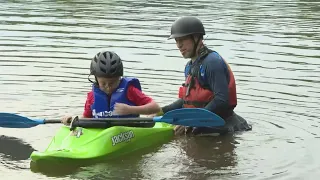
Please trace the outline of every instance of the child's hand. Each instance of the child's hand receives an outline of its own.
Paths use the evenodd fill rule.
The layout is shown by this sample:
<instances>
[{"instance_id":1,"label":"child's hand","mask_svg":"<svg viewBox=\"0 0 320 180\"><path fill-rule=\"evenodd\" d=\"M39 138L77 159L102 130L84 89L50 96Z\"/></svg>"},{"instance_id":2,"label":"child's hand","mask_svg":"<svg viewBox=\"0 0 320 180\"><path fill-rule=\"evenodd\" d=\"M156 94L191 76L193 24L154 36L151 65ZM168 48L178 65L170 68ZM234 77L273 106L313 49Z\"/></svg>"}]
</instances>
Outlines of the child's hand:
<instances>
[{"instance_id":1,"label":"child's hand","mask_svg":"<svg viewBox=\"0 0 320 180\"><path fill-rule=\"evenodd\" d=\"M164 113L163 112L161 108L160 111L158 113L147 115L147 117L152 118L156 116L163 116Z\"/></svg>"},{"instance_id":2,"label":"child's hand","mask_svg":"<svg viewBox=\"0 0 320 180\"><path fill-rule=\"evenodd\" d=\"M64 125L67 125L71 122L72 118L71 116L66 116L62 118L61 121Z\"/></svg>"},{"instance_id":3,"label":"child's hand","mask_svg":"<svg viewBox=\"0 0 320 180\"><path fill-rule=\"evenodd\" d=\"M146 115L146 117L151 118L155 117L156 116L158 115L156 114L148 114L150 115Z\"/></svg>"},{"instance_id":4,"label":"child's hand","mask_svg":"<svg viewBox=\"0 0 320 180\"><path fill-rule=\"evenodd\" d=\"M116 103L114 107L114 113L117 115L127 115L132 113L131 111L130 113L130 108L132 107L126 104L120 103Z\"/></svg>"}]
</instances>

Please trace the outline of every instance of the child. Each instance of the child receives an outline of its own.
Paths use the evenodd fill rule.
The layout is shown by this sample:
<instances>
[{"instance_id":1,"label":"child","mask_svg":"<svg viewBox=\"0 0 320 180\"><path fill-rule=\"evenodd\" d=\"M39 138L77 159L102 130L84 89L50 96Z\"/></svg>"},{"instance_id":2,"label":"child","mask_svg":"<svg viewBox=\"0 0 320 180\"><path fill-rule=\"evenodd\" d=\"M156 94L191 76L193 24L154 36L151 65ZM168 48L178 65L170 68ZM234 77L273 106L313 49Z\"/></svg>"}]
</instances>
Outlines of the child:
<instances>
[{"instance_id":1,"label":"child","mask_svg":"<svg viewBox=\"0 0 320 180\"><path fill-rule=\"evenodd\" d=\"M92 89L87 95L87 99L85 105L83 115L84 118L93 118L116 117L120 118L129 117L139 117L140 114L153 114L160 111L159 105L149 97L142 92L139 80L135 78L122 77L123 75L123 65L120 57L116 53L107 51L97 53L91 62L90 69L90 75L94 75L95 79L94 83L88 78L93 84ZM62 123L67 124L73 118L69 116L62 119Z\"/></svg>"}]
</instances>

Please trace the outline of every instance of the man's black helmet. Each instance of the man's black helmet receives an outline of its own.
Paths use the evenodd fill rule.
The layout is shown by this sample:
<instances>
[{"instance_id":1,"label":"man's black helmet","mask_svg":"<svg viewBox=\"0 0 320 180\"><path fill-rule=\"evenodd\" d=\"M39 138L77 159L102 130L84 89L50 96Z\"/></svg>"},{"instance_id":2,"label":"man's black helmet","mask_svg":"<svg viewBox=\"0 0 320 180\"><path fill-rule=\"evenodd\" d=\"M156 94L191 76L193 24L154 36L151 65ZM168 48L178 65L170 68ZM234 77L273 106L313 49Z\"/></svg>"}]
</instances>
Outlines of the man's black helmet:
<instances>
[{"instance_id":1,"label":"man's black helmet","mask_svg":"<svg viewBox=\"0 0 320 180\"><path fill-rule=\"evenodd\" d=\"M205 35L205 31L204 27L202 23L198 18L190 16L179 17L172 25L171 28L171 36L167 39L171 39L185 36L193 34L196 34Z\"/></svg>"},{"instance_id":2,"label":"man's black helmet","mask_svg":"<svg viewBox=\"0 0 320 180\"><path fill-rule=\"evenodd\" d=\"M90 74L99 77L103 77L110 78L114 77L123 76L123 66L121 58L115 53L113 52L107 51L104 51L97 53L94 57L91 62L90 69Z\"/></svg>"}]
</instances>

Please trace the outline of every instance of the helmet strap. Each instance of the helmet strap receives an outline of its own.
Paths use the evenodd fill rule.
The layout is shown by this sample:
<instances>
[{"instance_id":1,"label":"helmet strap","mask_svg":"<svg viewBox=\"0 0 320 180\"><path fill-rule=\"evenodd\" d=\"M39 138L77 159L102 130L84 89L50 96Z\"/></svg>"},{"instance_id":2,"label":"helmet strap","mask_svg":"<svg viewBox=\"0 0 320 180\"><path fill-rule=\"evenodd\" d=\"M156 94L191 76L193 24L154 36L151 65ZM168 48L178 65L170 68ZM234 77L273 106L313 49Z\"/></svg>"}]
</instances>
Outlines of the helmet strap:
<instances>
[{"instance_id":1,"label":"helmet strap","mask_svg":"<svg viewBox=\"0 0 320 180\"><path fill-rule=\"evenodd\" d=\"M193 58L195 56L197 56L197 49L200 41L200 37L199 37L196 42L195 37L196 36L192 35L192 39L194 44L194 46L192 54Z\"/></svg>"},{"instance_id":2,"label":"helmet strap","mask_svg":"<svg viewBox=\"0 0 320 180\"><path fill-rule=\"evenodd\" d=\"M94 82L89 78L91 74L89 74L87 80L88 78L88 81L95 85L98 85L99 86L96 76L94 76L95 78L95 82Z\"/></svg>"}]
</instances>

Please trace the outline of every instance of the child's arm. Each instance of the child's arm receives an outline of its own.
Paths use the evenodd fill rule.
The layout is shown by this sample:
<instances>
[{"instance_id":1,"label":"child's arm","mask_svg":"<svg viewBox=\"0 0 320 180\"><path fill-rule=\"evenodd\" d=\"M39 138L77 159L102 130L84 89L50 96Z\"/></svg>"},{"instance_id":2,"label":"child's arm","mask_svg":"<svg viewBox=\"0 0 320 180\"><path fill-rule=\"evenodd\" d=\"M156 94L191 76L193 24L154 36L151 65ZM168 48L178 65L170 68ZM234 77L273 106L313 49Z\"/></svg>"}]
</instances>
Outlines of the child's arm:
<instances>
[{"instance_id":1,"label":"child's arm","mask_svg":"<svg viewBox=\"0 0 320 180\"><path fill-rule=\"evenodd\" d=\"M82 116L79 117L81 118L92 118L92 115L91 106L93 102L93 95L92 91L87 94L87 97L84 108L84 112L83 112ZM66 116L62 118L61 121L63 124L68 125L70 123L73 118L72 116Z\"/></svg>"},{"instance_id":2,"label":"child's arm","mask_svg":"<svg viewBox=\"0 0 320 180\"><path fill-rule=\"evenodd\" d=\"M92 114L91 105L93 104L94 98L93 93L91 90L88 94L87 92L87 98L85 103L84 110L82 117L85 118L92 118Z\"/></svg>"},{"instance_id":3,"label":"child's arm","mask_svg":"<svg viewBox=\"0 0 320 180\"><path fill-rule=\"evenodd\" d=\"M130 106L126 104L118 103L115 106L115 110L116 114L122 115L131 114L141 114L145 115L154 114L160 111L160 107L159 106L156 102L152 101L144 105L136 106Z\"/></svg>"},{"instance_id":4,"label":"child's arm","mask_svg":"<svg viewBox=\"0 0 320 180\"><path fill-rule=\"evenodd\" d=\"M125 114L141 114L145 115L158 113L160 110L160 106L150 97L146 95L141 91L133 86L130 86L127 93L128 99L136 104L136 106L131 106L124 104L117 103L115 106L115 109L116 113L124 115Z\"/></svg>"}]
</instances>

